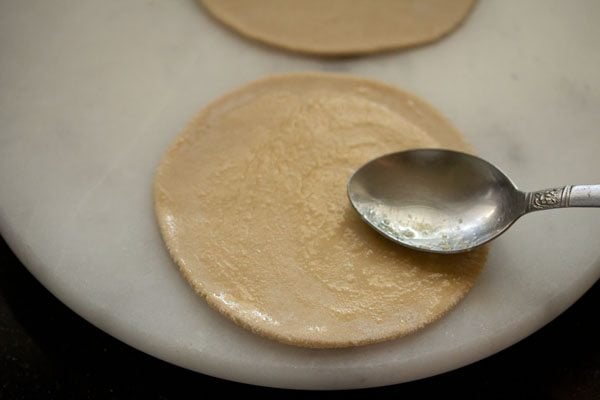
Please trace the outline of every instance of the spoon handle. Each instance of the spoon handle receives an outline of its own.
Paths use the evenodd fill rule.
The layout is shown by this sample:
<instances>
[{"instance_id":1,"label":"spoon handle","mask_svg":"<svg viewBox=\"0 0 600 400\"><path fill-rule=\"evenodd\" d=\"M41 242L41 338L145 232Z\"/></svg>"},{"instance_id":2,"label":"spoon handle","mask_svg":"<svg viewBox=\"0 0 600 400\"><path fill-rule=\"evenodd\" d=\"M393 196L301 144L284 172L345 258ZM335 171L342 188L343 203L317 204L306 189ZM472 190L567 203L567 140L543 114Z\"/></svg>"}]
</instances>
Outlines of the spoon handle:
<instances>
[{"instance_id":1,"label":"spoon handle","mask_svg":"<svg viewBox=\"0 0 600 400\"><path fill-rule=\"evenodd\" d=\"M554 208L573 207L600 207L600 185L566 185L568 186L547 189L526 193L526 213Z\"/></svg>"}]
</instances>

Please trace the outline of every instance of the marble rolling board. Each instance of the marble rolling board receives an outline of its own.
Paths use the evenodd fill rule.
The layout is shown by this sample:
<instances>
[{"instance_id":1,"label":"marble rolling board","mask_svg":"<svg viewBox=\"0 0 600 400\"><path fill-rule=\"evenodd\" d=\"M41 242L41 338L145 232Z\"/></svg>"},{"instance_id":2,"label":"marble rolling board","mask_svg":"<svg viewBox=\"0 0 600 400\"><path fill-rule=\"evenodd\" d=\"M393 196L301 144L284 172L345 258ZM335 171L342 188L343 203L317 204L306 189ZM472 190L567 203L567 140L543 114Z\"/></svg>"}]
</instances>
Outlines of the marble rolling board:
<instances>
[{"instance_id":1,"label":"marble rolling board","mask_svg":"<svg viewBox=\"0 0 600 400\"><path fill-rule=\"evenodd\" d=\"M253 384L292 388L351 388L393 384L437 374L491 355L527 336L564 311L600 277L600 210L566 210L538 213L524 218L493 245L490 261L472 292L451 314L415 335L383 344L343 350L308 350L277 344L242 330L207 307L183 281L163 246L152 211L152 175L166 147L201 107L236 86L269 74L310 70L335 71L373 78L404 88L430 101L466 135L482 156L498 164L522 189L537 189L567 183L600 183L600 24L600 2L593 0L481 0L465 24L447 39L429 46L369 57L326 60L290 54L245 40L209 18L194 0L53 0L1 0L0 11L0 232L30 271L65 304L103 330L138 349L175 364L210 375Z\"/></svg>"}]
</instances>

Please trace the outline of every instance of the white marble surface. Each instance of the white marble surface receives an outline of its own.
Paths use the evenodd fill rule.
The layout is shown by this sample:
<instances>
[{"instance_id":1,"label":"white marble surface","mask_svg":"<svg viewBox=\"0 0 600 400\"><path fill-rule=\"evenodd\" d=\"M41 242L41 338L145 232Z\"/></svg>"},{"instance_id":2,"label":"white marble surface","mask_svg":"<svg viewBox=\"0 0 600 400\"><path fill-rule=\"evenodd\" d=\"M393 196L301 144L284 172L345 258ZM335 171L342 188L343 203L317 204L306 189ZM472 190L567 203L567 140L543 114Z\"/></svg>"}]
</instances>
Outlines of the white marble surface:
<instances>
[{"instance_id":1,"label":"white marble surface","mask_svg":"<svg viewBox=\"0 0 600 400\"><path fill-rule=\"evenodd\" d=\"M391 384L440 373L488 356L532 333L573 303L600 275L600 210L569 210L540 213L525 218L494 244L491 260L472 293L446 318L413 336L380 345L332 351L298 349L262 339L240 329L207 307L187 286L164 250L153 216L151 198L152 175L163 151L196 111L217 96L245 82L272 73L306 70L340 71L379 79L410 90L433 103L465 133L483 156L502 166L522 188L533 189L562 184L600 182L600 167L600 2L593 0L482 0L462 29L436 45L360 59L324 60L288 54L243 40L208 18L193 0L0 0L0 231L18 256L37 278L69 307L108 333L141 350L173 363L214 376L257 384L297 388L347 388Z\"/></svg>"}]
</instances>

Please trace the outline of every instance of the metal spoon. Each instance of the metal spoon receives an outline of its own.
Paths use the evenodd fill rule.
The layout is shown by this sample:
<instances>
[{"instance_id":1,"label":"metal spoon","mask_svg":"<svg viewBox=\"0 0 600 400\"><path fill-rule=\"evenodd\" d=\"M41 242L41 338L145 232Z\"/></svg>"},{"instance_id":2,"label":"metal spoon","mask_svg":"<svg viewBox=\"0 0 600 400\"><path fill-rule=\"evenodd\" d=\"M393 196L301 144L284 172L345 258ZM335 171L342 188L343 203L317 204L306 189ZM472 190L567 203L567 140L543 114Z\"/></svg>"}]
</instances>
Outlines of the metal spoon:
<instances>
[{"instance_id":1,"label":"metal spoon","mask_svg":"<svg viewBox=\"0 0 600 400\"><path fill-rule=\"evenodd\" d=\"M348 185L348 196L353 206L363 219L384 236L402 245L419 250L440 253L455 253L467 251L490 241L504 232L521 216L534 211L565 207L600 207L600 185L579 185L559 187L532 192L522 192L496 167L483 159L456 151L436 149L417 149L386 155L369 162L357 170L350 179Z\"/></svg>"}]
</instances>

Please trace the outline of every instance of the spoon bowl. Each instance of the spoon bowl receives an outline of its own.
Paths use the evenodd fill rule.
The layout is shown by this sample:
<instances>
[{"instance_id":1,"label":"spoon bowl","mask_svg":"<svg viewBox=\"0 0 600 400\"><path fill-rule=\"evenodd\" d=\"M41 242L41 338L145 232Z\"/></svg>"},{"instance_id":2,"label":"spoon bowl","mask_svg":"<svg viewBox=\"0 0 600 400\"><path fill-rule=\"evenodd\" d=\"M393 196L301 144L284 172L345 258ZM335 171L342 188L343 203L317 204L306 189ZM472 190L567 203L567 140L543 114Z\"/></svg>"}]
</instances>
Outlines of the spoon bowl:
<instances>
[{"instance_id":1,"label":"spoon bowl","mask_svg":"<svg viewBox=\"0 0 600 400\"><path fill-rule=\"evenodd\" d=\"M467 251L490 241L504 232L519 218L530 211L569 206L600 206L600 185L593 185L556 188L530 193L520 191L507 176L492 164L478 157L457 151L438 149L418 149L385 155L369 162L357 170L348 181L348 196L353 206L363 219L384 236L398 243L419 250L441 253L455 253Z\"/></svg>"}]
</instances>

